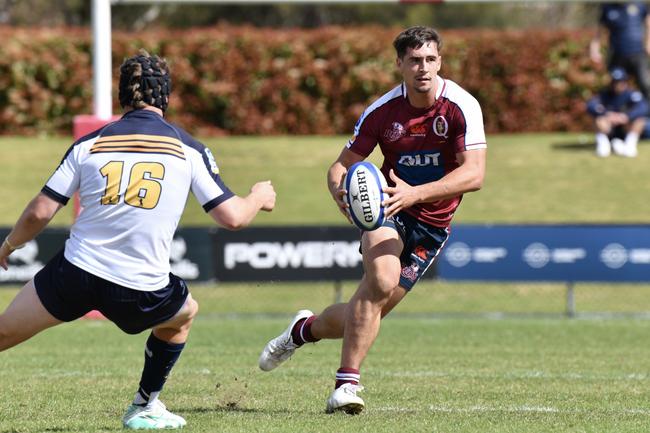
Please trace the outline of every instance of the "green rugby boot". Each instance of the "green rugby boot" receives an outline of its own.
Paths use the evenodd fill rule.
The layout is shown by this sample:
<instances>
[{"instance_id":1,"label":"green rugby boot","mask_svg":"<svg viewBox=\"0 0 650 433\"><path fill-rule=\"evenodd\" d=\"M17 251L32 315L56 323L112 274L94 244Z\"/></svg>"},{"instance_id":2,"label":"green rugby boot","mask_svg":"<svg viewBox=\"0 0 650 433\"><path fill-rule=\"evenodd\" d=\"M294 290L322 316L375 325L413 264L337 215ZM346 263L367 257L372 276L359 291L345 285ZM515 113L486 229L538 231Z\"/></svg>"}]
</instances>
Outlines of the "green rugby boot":
<instances>
[{"instance_id":1,"label":"green rugby boot","mask_svg":"<svg viewBox=\"0 0 650 433\"><path fill-rule=\"evenodd\" d=\"M164 429L176 429L183 428L186 424L185 419L168 411L163 403L157 399L146 406L130 405L122 419L123 425L126 429L139 430Z\"/></svg>"}]
</instances>

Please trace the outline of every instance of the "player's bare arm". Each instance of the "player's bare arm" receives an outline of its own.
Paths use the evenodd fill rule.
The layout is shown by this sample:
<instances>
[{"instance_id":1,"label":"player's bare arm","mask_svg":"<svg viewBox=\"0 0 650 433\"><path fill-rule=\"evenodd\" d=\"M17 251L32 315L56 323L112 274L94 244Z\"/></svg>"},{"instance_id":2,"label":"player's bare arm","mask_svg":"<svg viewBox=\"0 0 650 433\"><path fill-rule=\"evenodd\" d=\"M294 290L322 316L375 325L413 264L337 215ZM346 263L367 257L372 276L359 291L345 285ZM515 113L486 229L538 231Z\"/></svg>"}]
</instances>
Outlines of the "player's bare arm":
<instances>
[{"instance_id":1,"label":"player's bare arm","mask_svg":"<svg viewBox=\"0 0 650 433\"><path fill-rule=\"evenodd\" d=\"M254 184L250 192L246 197L235 196L225 201L213 209L209 212L210 216L220 225L230 230L238 230L247 226L250 224L259 211L272 211L275 205L276 195L275 191L270 181L264 181Z\"/></svg>"},{"instance_id":2,"label":"player's bare arm","mask_svg":"<svg viewBox=\"0 0 650 433\"><path fill-rule=\"evenodd\" d=\"M457 154L459 167L439 180L421 185L412 186L402 180L391 170L389 176L396 186L383 188L391 196L383 202L388 216L392 216L402 210L410 207L417 203L431 202L454 197L465 193L479 190L482 186L485 174L486 158L486 149L477 149Z\"/></svg>"},{"instance_id":3,"label":"player's bare arm","mask_svg":"<svg viewBox=\"0 0 650 433\"><path fill-rule=\"evenodd\" d=\"M328 171L328 188L341 213L350 221L350 217L347 211L348 204L343 199L347 191L345 190L344 181L348 168L355 163L363 160L364 158L356 153L344 148L335 162L333 163Z\"/></svg>"},{"instance_id":4,"label":"player's bare arm","mask_svg":"<svg viewBox=\"0 0 650 433\"><path fill-rule=\"evenodd\" d=\"M3 242L0 248L0 266L6 270L8 267L8 256L16 249L35 238L47 225L62 206L62 204L41 193L39 193L26 207L13 229Z\"/></svg>"}]
</instances>

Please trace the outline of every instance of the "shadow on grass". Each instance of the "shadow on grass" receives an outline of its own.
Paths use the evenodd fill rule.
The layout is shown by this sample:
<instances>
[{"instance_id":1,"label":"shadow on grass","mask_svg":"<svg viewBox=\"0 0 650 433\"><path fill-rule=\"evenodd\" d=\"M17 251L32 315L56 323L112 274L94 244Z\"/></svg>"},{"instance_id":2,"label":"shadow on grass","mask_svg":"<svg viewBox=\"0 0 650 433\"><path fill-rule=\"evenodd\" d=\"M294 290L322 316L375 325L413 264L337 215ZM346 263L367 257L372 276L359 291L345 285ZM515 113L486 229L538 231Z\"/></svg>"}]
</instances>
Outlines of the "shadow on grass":
<instances>
[{"instance_id":1,"label":"shadow on grass","mask_svg":"<svg viewBox=\"0 0 650 433\"><path fill-rule=\"evenodd\" d=\"M53 427L51 428L47 428L43 430L39 429L33 431L36 432L44 433L67 432L87 432L89 428L85 427L74 428L66 427ZM109 426L103 426L98 429L98 431L106 432L109 431L125 431L120 425L113 425ZM29 432L33 430L15 429L10 429L8 430L0 430L0 433L20 433Z\"/></svg>"},{"instance_id":2,"label":"shadow on grass","mask_svg":"<svg viewBox=\"0 0 650 433\"><path fill-rule=\"evenodd\" d=\"M190 414L215 413L256 413L274 415L281 415L291 413L288 409L284 409L273 410L243 407L235 403L225 403L227 404L216 405L213 407L178 408L175 410L177 413Z\"/></svg>"},{"instance_id":3,"label":"shadow on grass","mask_svg":"<svg viewBox=\"0 0 650 433\"><path fill-rule=\"evenodd\" d=\"M571 152L578 152L587 151L591 152L595 149L595 144L591 141L587 141L585 142L581 141L579 142L568 142L554 143L551 145L554 150L564 151Z\"/></svg>"},{"instance_id":4,"label":"shadow on grass","mask_svg":"<svg viewBox=\"0 0 650 433\"><path fill-rule=\"evenodd\" d=\"M563 151L572 152L587 151L591 152L595 150L595 141L591 138L587 140L581 140L574 142L557 142L551 144L552 148L556 150ZM650 144L650 138L643 137L639 142L639 146Z\"/></svg>"}]
</instances>

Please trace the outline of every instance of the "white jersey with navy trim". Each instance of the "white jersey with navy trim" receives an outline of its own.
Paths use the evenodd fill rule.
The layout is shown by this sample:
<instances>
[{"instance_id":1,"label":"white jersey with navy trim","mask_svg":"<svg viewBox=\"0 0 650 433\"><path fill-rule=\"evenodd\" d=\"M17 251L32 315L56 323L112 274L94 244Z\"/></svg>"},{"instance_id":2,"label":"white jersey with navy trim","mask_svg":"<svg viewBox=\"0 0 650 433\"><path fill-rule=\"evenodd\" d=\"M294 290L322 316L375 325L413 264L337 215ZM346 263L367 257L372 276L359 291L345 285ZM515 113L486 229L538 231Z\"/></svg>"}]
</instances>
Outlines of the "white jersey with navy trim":
<instances>
[{"instance_id":1,"label":"white jersey with navy trim","mask_svg":"<svg viewBox=\"0 0 650 433\"><path fill-rule=\"evenodd\" d=\"M147 110L135 110L126 114L119 120L75 142L65 155L61 163L42 190L44 194L64 204L78 190L82 211L73 226L65 247L65 256L68 261L94 275L123 286L142 291L155 291L168 285L170 266L169 259L171 242L191 190L207 212L234 195L221 180L218 167L210 150L179 128L167 122L157 113Z\"/></svg>"}]
</instances>

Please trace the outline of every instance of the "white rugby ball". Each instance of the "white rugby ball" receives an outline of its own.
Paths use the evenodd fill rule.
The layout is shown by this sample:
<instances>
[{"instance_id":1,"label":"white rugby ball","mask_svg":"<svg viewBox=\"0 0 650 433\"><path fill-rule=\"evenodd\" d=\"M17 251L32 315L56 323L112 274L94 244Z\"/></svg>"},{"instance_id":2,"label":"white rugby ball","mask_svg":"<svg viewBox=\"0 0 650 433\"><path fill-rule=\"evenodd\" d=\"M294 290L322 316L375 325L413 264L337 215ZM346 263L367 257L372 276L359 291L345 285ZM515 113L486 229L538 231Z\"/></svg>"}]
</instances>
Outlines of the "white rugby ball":
<instances>
[{"instance_id":1,"label":"white rugby ball","mask_svg":"<svg viewBox=\"0 0 650 433\"><path fill-rule=\"evenodd\" d=\"M387 184L382 172L373 164L369 162L364 161L353 164L348 170L345 181L345 189L347 190L346 199L349 206L348 210L355 225L362 230L369 231L375 230L382 225L385 219L385 210L381 203L389 196L382 190Z\"/></svg>"}]
</instances>

